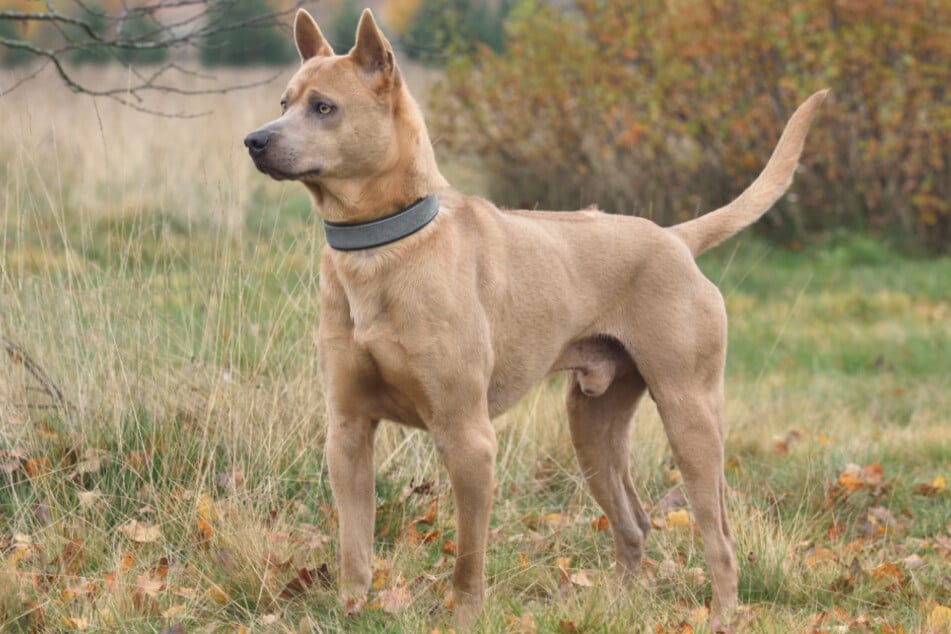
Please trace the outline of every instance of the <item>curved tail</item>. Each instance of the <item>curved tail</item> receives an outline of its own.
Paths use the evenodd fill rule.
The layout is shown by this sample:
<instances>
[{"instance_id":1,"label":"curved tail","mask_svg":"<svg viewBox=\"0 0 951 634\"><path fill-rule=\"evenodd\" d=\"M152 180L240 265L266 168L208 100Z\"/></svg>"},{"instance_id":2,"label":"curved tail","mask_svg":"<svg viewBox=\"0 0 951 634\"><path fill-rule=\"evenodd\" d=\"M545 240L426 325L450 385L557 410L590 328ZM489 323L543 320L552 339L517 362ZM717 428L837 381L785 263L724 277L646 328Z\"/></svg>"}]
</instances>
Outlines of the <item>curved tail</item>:
<instances>
[{"instance_id":1,"label":"curved tail","mask_svg":"<svg viewBox=\"0 0 951 634\"><path fill-rule=\"evenodd\" d=\"M694 256L698 255L722 242L759 219L791 185L808 130L816 112L827 96L829 90L825 89L815 93L799 106L788 122L777 145L764 169L752 184L734 200L725 206L694 219L668 228L687 244Z\"/></svg>"}]
</instances>

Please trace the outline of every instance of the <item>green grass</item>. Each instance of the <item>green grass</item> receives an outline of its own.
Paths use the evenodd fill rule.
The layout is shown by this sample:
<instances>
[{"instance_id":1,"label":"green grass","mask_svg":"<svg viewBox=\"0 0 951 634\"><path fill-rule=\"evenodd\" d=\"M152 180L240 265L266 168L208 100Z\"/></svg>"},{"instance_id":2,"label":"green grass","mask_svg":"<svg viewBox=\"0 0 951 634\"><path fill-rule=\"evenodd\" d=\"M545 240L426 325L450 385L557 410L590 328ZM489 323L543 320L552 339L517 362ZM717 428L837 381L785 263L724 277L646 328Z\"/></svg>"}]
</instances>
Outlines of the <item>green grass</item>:
<instances>
[{"instance_id":1,"label":"green grass","mask_svg":"<svg viewBox=\"0 0 951 634\"><path fill-rule=\"evenodd\" d=\"M312 337L319 315L317 269L322 237L302 190L267 182L237 159L221 158L222 171L208 176L189 163L173 176L142 178L112 137L81 143L87 153L105 144L114 155L108 169L80 174L66 144L52 158L14 138L0 201L0 336L15 343L46 372L70 404L62 407L29 372L20 353L0 357L0 630L160 631L179 623L188 631L447 631L452 556L442 549L456 537L448 480L426 435L386 424L376 442L378 583L362 613L348 618L336 599L336 521L322 451L326 422ZM842 237L795 252L780 250L746 235L702 258L700 265L725 295L731 324L727 379L729 506L738 539L745 632L882 631L883 624L924 632L935 605L951 606L950 493L922 494L920 486L951 475L951 259L910 259L861 237ZM563 377L552 377L496 422L499 450L487 572L490 593L480 631L599 632L678 631L683 622L708 632L702 607L711 597L701 543L691 527L653 531L640 580L623 589L613 581L610 533L591 525L599 516L575 464L563 409ZM631 464L640 497L653 506L677 484L656 409L648 399L635 418ZM836 494L837 480L849 464L882 466L883 482ZM132 540L131 519L160 529L143 541ZM416 524L436 502L434 522ZM432 487L414 494L411 487L429 481Z\"/></svg>"}]
</instances>

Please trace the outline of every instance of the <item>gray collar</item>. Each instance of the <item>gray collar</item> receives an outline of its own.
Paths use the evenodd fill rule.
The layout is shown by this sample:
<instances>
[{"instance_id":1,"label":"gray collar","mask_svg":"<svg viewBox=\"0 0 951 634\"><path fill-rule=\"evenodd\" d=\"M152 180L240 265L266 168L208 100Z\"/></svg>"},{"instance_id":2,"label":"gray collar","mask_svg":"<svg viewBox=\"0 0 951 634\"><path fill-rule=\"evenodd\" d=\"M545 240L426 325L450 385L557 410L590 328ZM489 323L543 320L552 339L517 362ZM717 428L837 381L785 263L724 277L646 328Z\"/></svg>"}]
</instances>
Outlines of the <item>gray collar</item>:
<instances>
[{"instance_id":1,"label":"gray collar","mask_svg":"<svg viewBox=\"0 0 951 634\"><path fill-rule=\"evenodd\" d=\"M394 242L415 233L427 225L438 214L439 202L436 194L430 194L407 207L389 216L363 223L350 224L323 222L325 230L327 243L334 249L348 251L372 248Z\"/></svg>"}]
</instances>

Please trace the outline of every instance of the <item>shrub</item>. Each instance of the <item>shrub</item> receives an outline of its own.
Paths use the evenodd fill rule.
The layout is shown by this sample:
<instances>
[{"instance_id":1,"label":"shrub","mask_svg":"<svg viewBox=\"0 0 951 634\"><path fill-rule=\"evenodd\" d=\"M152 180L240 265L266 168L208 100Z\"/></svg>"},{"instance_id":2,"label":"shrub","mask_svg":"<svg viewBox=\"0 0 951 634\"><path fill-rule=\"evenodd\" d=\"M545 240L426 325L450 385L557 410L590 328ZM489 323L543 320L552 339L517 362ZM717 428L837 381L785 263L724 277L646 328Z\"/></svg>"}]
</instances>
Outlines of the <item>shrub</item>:
<instances>
[{"instance_id":1,"label":"shrub","mask_svg":"<svg viewBox=\"0 0 951 634\"><path fill-rule=\"evenodd\" d=\"M221 30L220 27L245 23L272 10L266 0L215 0L208 12L208 20L219 25L215 32L202 41L200 55L202 63L211 66L236 66L261 64L268 65L286 65L298 58L289 36L279 31L272 23L250 25Z\"/></svg>"},{"instance_id":2,"label":"shrub","mask_svg":"<svg viewBox=\"0 0 951 634\"><path fill-rule=\"evenodd\" d=\"M479 46L486 46L497 53L503 49L504 39L503 23L512 5L512 0L498 0L491 2L472 0L416 0L402 12L408 14L402 19L394 20L405 24L399 24L400 44L408 56L427 63L442 64L453 54L472 51ZM399 10L390 6L388 14L399 14Z\"/></svg>"},{"instance_id":3,"label":"shrub","mask_svg":"<svg viewBox=\"0 0 951 634\"><path fill-rule=\"evenodd\" d=\"M481 156L492 177L493 196L509 205L572 209L596 201L608 210L652 215L666 224L725 203L750 182L762 167L794 107L817 88L832 87L833 93L809 137L796 186L759 227L785 241L834 227L864 230L887 239L946 251L951 243L951 74L950 0L813 0L745 2L644 0L634 7L622 0L576 0L568 10L531 0L520 3L511 13L505 54L485 49L451 63L445 83L434 92L435 132L449 148Z\"/></svg>"}]
</instances>

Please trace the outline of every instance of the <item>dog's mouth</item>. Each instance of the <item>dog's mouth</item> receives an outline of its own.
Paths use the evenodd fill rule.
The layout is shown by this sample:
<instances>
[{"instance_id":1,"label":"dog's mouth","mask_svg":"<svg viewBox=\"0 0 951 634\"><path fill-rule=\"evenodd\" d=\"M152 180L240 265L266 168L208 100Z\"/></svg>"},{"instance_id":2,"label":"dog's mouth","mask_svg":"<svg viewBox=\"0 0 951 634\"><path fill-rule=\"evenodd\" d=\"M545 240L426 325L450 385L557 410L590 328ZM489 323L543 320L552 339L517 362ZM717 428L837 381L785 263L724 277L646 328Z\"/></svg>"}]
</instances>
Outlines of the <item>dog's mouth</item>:
<instances>
[{"instance_id":1,"label":"dog's mouth","mask_svg":"<svg viewBox=\"0 0 951 634\"><path fill-rule=\"evenodd\" d=\"M258 170L263 173L278 181L291 180L303 181L319 177L321 173L321 169L317 168L300 172L288 172L270 165L265 161L257 158L253 158L253 162Z\"/></svg>"}]
</instances>

